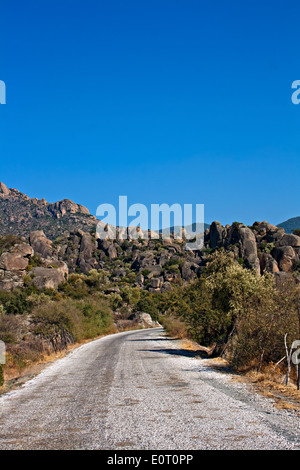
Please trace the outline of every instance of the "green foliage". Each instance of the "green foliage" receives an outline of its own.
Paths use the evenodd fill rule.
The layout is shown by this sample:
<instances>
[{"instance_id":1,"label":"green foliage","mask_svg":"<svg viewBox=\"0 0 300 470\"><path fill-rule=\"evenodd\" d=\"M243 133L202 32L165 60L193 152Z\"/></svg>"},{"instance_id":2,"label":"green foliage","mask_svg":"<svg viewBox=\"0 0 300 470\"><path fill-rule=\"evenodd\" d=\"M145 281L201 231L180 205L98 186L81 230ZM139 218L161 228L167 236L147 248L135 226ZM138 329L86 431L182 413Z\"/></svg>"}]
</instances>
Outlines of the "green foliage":
<instances>
[{"instance_id":1,"label":"green foliage","mask_svg":"<svg viewBox=\"0 0 300 470\"><path fill-rule=\"evenodd\" d=\"M19 341L22 340L26 330L25 327L23 320L22 322L22 317L16 315L8 314L0 314L0 340L7 344L15 344Z\"/></svg>"},{"instance_id":2,"label":"green foliage","mask_svg":"<svg viewBox=\"0 0 300 470\"><path fill-rule=\"evenodd\" d=\"M107 296L108 298L109 304L112 309L115 310L119 309L122 306L123 302L121 295L115 292L112 293L111 293Z\"/></svg>"},{"instance_id":3,"label":"green foliage","mask_svg":"<svg viewBox=\"0 0 300 470\"><path fill-rule=\"evenodd\" d=\"M7 314L12 314L19 315L30 312L32 308L32 303L28 299L28 294L26 290L17 289L12 292L6 292L0 291L0 304L4 309Z\"/></svg>"},{"instance_id":4,"label":"green foliage","mask_svg":"<svg viewBox=\"0 0 300 470\"><path fill-rule=\"evenodd\" d=\"M159 314L160 312L159 307L159 303L160 301L158 296L147 291L141 290L140 293L140 298L135 307L135 311L141 311L150 314L150 315L153 321L158 321Z\"/></svg>"},{"instance_id":5,"label":"green foliage","mask_svg":"<svg viewBox=\"0 0 300 470\"><path fill-rule=\"evenodd\" d=\"M112 313L107 302L103 299L97 298L90 298L85 300L78 303L77 306L84 316L81 320L81 327L79 330L79 337L76 338L77 333L74 332L75 339L91 339L97 336L109 333L113 331Z\"/></svg>"},{"instance_id":6,"label":"green foliage","mask_svg":"<svg viewBox=\"0 0 300 470\"><path fill-rule=\"evenodd\" d=\"M260 251L264 253L270 254L275 247L275 244L273 243L264 243L260 245Z\"/></svg>"},{"instance_id":7,"label":"green foliage","mask_svg":"<svg viewBox=\"0 0 300 470\"><path fill-rule=\"evenodd\" d=\"M112 313L106 301L100 298L86 298L88 299L78 301L70 299L66 299L56 302L55 301L35 307L32 313L33 332L49 341L57 349L62 349L69 343L85 339L89 339L109 332L113 330Z\"/></svg>"},{"instance_id":8,"label":"green foliage","mask_svg":"<svg viewBox=\"0 0 300 470\"><path fill-rule=\"evenodd\" d=\"M121 289L121 294L122 300L128 304L133 306L137 304L139 302L140 298L140 294L141 292L139 288L135 288L127 286L126 286Z\"/></svg>"},{"instance_id":9,"label":"green foliage","mask_svg":"<svg viewBox=\"0 0 300 470\"><path fill-rule=\"evenodd\" d=\"M214 346L217 354L225 350L230 357L233 364L239 368L254 363L259 367L265 362L279 360L284 354L283 338L285 333L289 334L291 339L296 339L299 335L300 297L300 287L295 284L293 280L283 286L276 286L272 275L268 274L260 276L253 271L246 269L235 261L232 253L221 250L210 255L206 268L198 280L186 287L180 287L161 296L160 305L161 310L166 314L174 316L184 322L191 337L204 346Z\"/></svg>"},{"instance_id":10,"label":"green foliage","mask_svg":"<svg viewBox=\"0 0 300 470\"><path fill-rule=\"evenodd\" d=\"M145 269L141 271L141 274L145 277L146 277L152 272L148 269Z\"/></svg>"},{"instance_id":11,"label":"green foliage","mask_svg":"<svg viewBox=\"0 0 300 470\"><path fill-rule=\"evenodd\" d=\"M294 261L294 269L296 272L300 273L300 261L298 260L296 261Z\"/></svg>"},{"instance_id":12,"label":"green foliage","mask_svg":"<svg viewBox=\"0 0 300 470\"><path fill-rule=\"evenodd\" d=\"M32 270L33 267L38 267L42 266L42 261L40 255L36 254L34 254L30 259L30 260L27 271L28 270Z\"/></svg>"}]
</instances>

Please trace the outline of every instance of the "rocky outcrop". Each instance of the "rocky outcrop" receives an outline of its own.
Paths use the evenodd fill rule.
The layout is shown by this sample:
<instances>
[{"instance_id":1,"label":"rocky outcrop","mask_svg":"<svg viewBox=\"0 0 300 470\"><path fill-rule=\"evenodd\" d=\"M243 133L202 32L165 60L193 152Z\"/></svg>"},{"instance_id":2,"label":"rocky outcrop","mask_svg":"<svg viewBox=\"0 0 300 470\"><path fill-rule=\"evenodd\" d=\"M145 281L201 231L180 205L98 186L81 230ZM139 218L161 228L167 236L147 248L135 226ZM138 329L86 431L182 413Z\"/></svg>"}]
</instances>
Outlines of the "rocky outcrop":
<instances>
[{"instance_id":1,"label":"rocky outcrop","mask_svg":"<svg viewBox=\"0 0 300 470\"><path fill-rule=\"evenodd\" d=\"M151 317L148 313L142 312L136 312L129 316L128 320L130 320L136 323L144 328L155 327L162 326L157 322L153 321Z\"/></svg>"},{"instance_id":2,"label":"rocky outcrop","mask_svg":"<svg viewBox=\"0 0 300 470\"><path fill-rule=\"evenodd\" d=\"M203 250L195 251L185 250L185 242L171 237L158 239L157 232L154 239L150 237L150 232L137 231L133 226L127 229L116 229L117 234L132 235L127 239L108 239L113 235L114 227L102 225L106 235L104 240L96 230L97 219L90 215L86 208L67 199L50 204L44 199L32 199L15 189L9 189L0 182L0 233L21 234L23 242L15 242L12 248L0 250L0 289L10 290L23 284L23 276L32 276L32 283L39 288L49 287L56 288L72 272L88 274L92 269L103 273L103 277L112 284L131 285L156 293L171 289L173 285L187 283L195 280L207 262L209 254L215 250L224 249L233 253L237 261L260 274L264 272L294 274L300 271L300 237L294 234L287 234L284 230L265 221L255 223L250 227L238 222L224 226L216 220L205 230Z\"/></svg>"},{"instance_id":3,"label":"rocky outcrop","mask_svg":"<svg viewBox=\"0 0 300 470\"><path fill-rule=\"evenodd\" d=\"M242 259L246 267L254 270L259 273L266 271L272 273L282 272L289 273L293 272L300 255L300 237L292 234L285 234L284 229L275 226L265 221L261 222L255 222L252 227L248 227L243 224L235 223L230 226L224 227L218 222L213 222L205 234L206 244L211 248L216 249L222 247L233 252L236 258Z\"/></svg>"},{"instance_id":4,"label":"rocky outcrop","mask_svg":"<svg viewBox=\"0 0 300 470\"><path fill-rule=\"evenodd\" d=\"M0 197L3 199L9 197L10 193L9 189L8 189L4 183L0 182Z\"/></svg>"},{"instance_id":5,"label":"rocky outcrop","mask_svg":"<svg viewBox=\"0 0 300 470\"><path fill-rule=\"evenodd\" d=\"M23 278L26 273L26 269L28 266L30 257L34 255L34 251L31 246L25 243L13 245L8 251L2 253L0 257L0 290L5 291L10 291L17 287L22 287L24 283L23 282Z\"/></svg>"},{"instance_id":6,"label":"rocky outcrop","mask_svg":"<svg viewBox=\"0 0 300 470\"><path fill-rule=\"evenodd\" d=\"M47 288L55 289L68 278L69 269L66 263L57 259L49 257L49 252L43 248L49 247L48 241L42 232L34 232L30 239L39 251L35 252L34 248L28 243L16 243L3 251L0 257L0 290L9 292L18 287L23 287L26 275L26 283L31 283L40 289ZM39 254L38 258L39 266L32 265L33 256ZM45 258L40 255L42 254L48 255Z\"/></svg>"},{"instance_id":7,"label":"rocky outcrop","mask_svg":"<svg viewBox=\"0 0 300 470\"><path fill-rule=\"evenodd\" d=\"M52 247L52 242L48 239L46 237L44 232L42 231L35 231L30 233L30 238L29 236L30 244L34 250L34 252L44 258L49 258L51 257L53 252Z\"/></svg>"},{"instance_id":8,"label":"rocky outcrop","mask_svg":"<svg viewBox=\"0 0 300 470\"><path fill-rule=\"evenodd\" d=\"M49 203L44 199L31 198L15 189L8 189L4 183L0 183L0 237L12 233L22 236L28 237L30 232L39 231L43 231L49 239L53 240L65 232L72 232L80 229L86 232L96 229L97 219L89 213L87 208L68 199L53 203Z\"/></svg>"},{"instance_id":9,"label":"rocky outcrop","mask_svg":"<svg viewBox=\"0 0 300 470\"><path fill-rule=\"evenodd\" d=\"M214 221L211 225L208 234L209 232L209 238L210 248L214 249L215 248L222 246L223 242L226 237L226 230L218 221Z\"/></svg>"},{"instance_id":10,"label":"rocky outcrop","mask_svg":"<svg viewBox=\"0 0 300 470\"><path fill-rule=\"evenodd\" d=\"M89 233L85 233L81 231L79 233L81 237L79 252L78 262L80 270L84 273L88 272L96 266L96 260L94 256L95 246Z\"/></svg>"},{"instance_id":11,"label":"rocky outcrop","mask_svg":"<svg viewBox=\"0 0 300 470\"><path fill-rule=\"evenodd\" d=\"M49 288L50 289L56 289L57 287L68 279L68 268L66 263L56 260L49 260L44 262L44 266L40 267L34 267L32 271L33 276L32 283L39 289Z\"/></svg>"}]
</instances>

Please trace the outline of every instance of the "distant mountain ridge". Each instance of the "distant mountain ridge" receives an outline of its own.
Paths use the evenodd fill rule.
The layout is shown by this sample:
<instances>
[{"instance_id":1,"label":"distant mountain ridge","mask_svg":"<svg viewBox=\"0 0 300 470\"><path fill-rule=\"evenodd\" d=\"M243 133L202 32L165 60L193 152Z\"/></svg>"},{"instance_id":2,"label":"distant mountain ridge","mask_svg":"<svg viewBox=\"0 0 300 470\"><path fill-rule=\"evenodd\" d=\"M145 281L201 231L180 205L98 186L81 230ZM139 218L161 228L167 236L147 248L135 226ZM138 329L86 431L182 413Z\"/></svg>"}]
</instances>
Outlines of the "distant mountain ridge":
<instances>
[{"instance_id":1,"label":"distant mountain ridge","mask_svg":"<svg viewBox=\"0 0 300 470\"><path fill-rule=\"evenodd\" d=\"M8 189L4 183L0 183L0 236L6 235L10 233L26 237L33 231L38 230L43 230L48 238L53 240L65 232L75 231L79 229L89 232L94 229L97 224L97 219L89 213L87 208L68 199L53 203L49 203L44 199L31 198L15 189Z\"/></svg>"},{"instance_id":2,"label":"distant mountain ridge","mask_svg":"<svg viewBox=\"0 0 300 470\"><path fill-rule=\"evenodd\" d=\"M298 217L296 217L289 219L286 221L279 224L278 223L278 227L284 228L286 233L292 233L292 231L296 229L300 229L300 216Z\"/></svg>"}]
</instances>

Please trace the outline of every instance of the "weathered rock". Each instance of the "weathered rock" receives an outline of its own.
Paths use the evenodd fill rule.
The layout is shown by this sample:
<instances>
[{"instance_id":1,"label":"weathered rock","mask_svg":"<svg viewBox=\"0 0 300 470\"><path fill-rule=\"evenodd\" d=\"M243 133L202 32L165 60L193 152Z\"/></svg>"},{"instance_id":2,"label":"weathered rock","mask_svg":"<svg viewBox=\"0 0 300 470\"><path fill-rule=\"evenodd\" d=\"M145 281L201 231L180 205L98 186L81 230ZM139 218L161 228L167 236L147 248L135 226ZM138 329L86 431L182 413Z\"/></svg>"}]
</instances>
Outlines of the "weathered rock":
<instances>
[{"instance_id":1,"label":"weathered rock","mask_svg":"<svg viewBox=\"0 0 300 470\"><path fill-rule=\"evenodd\" d=\"M118 253L116 247L112 244L111 244L108 249L107 252L109 258L112 259L116 259L118 257Z\"/></svg>"},{"instance_id":2,"label":"weathered rock","mask_svg":"<svg viewBox=\"0 0 300 470\"><path fill-rule=\"evenodd\" d=\"M296 235L292 234L284 234L280 241L279 242L279 246L287 246L296 247L300 247L300 237Z\"/></svg>"},{"instance_id":3,"label":"weathered rock","mask_svg":"<svg viewBox=\"0 0 300 470\"><path fill-rule=\"evenodd\" d=\"M26 273L26 269L29 263L29 259L34 253L33 249L25 243L21 243L13 246L9 248L9 251L3 253L0 257L0 290L6 291L10 291L17 287L22 287L24 283L23 281L23 277Z\"/></svg>"},{"instance_id":4,"label":"weathered rock","mask_svg":"<svg viewBox=\"0 0 300 470\"><path fill-rule=\"evenodd\" d=\"M183 280L187 281L191 281L195 279L196 277L195 271L198 267L198 266L194 264L196 263L186 262L181 266L181 275Z\"/></svg>"},{"instance_id":5,"label":"weathered rock","mask_svg":"<svg viewBox=\"0 0 300 470\"><path fill-rule=\"evenodd\" d=\"M1 255L0 260L0 269L7 271L24 271L28 265L29 262L28 259L19 254L9 253L10 252L6 252Z\"/></svg>"},{"instance_id":6,"label":"weathered rock","mask_svg":"<svg viewBox=\"0 0 300 470\"><path fill-rule=\"evenodd\" d=\"M159 278L152 278L150 281L150 286L155 289L160 289L160 287L161 287L163 283L161 279Z\"/></svg>"},{"instance_id":7,"label":"weathered rock","mask_svg":"<svg viewBox=\"0 0 300 470\"><path fill-rule=\"evenodd\" d=\"M148 313L142 312L136 312L131 315L130 315L128 319L133 321L137 323L141 326L146 328L153 327L162 326L157 322L153 321L151 317Z\"/></svg>"},{"instance_id":8,"label":"weathered rock","mask_svg":"<svg viewBox=\"0 0 300 470\"><path fill-rule=\"evenodd\" d=\"M291 246L285 246L281 247L277 247L272 250L272 255L276 260L278 264L280 271L288 272L292 271L294 264L294 263L298 258L294 250Z\"/></svg>"},{"instance_id":9,"label":"weathered rock","mask_svg":"<svg viewBox=\"0 0 300 470\"><path fill-rule=\"evenodd\" d=\"M274 273L279 272L279 269L277 261L270 255L272 254L262 253L260 256L260 263L261 273L263 273L265 271L270 273Z\"/></svg>"},{"instance_id":10,"label":"weathered rock","mask_svg":"<svg viewBox=\"0 0 300 470\"><path fill-rule=\"evenodd\" d=\"M33 248L35 253L38 254L44 258L47 258L52 256L53 251L52 246L52 242L48 239L43 231L35 231L30 233L30 244Z\"/></svg>"},{"instance_id":11,"label":"weathered rock","mask_svg":"<svg viewBox=\"0 0 300 470\"><path fill-rule=\"evenodd\" d=\"M226 228L217 221L215 221L211 224L209 233L210 235L210 246L211 248L215 248L223 245L223 240L224 239L226 235Z\"/></svg>"},{"instance_id":12,"label":"weathered rock","mask_svg":"<svg viewBox=\"0 0 300 470\"><path fill-rule=\"evenodd\" d=\"M145 281L143 274L141 273L137 276L136 281L137 283L143 285L144 283L144 279Z\"/></svg>"},{"instance_id":13,"label":"weathered rock","mask_svg":"<svg viewBox=\"0 0 300 470\"><path fill-rule=\"evenodd\" d=\"M118 277L125 277L127 273L126 269L124 268L119 268L121 267L114 269L114 275Z\"/></svg>"},{"instance_id":14,"label":"weathered rock","mask_svg":"<svg viewBox=\"0 0 300 470\"><path fill-rule=\"evenodd\" d=\"M10 191L6 186L4 183L0 182L0 197L5 198L9 196L10 195Z\"/></svg>"},{"instance_id":15,"label":"weathered rock","mask_svg":"<svg viewBox=\"0 0 300 470\"><path fill-rule=\"evenodd\" d=\"M93 255L94 249L94 244L93 244L91 235L89 233L85 233L81 231L82 236L81 240L80 245L79 257L78 262L80 270L84 273L88 272L95 267L96 263L96 259Z\"/></svg>"},{"instance_id":16,"label":"weathered rock","mask_svg":"<svg viewBox=\"0 0 300 470\"><path fill-rule=\"evenodd\" d=\"M48 263L48 267L34 267L32 272L33 272L34 277L32 282L37 288L42 289L46 288L55 289L61 284L67 280L68 274L68 268L66 264L62 262L56 261L58 260L53 260L53 264ZM55 265L54 263L58 263Z\"/></svg>"}]
</instances>

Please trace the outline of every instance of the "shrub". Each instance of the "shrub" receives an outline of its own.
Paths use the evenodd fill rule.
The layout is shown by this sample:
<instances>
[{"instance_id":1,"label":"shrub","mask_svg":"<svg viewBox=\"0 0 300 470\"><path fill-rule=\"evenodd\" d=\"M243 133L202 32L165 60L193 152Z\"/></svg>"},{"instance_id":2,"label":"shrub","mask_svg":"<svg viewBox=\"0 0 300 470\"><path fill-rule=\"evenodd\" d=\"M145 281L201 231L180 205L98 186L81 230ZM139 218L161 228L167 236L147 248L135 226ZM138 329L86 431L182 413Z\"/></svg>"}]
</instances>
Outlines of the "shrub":
<instances>
[{"instance_id":1,"label":"shrub","mask_svg":"<svg viewBox=\"0 0 300 470\"><path fill-rule=\"evenodd\" d=\"M121 296L123 300L124 301L128 304L133 306L137 304L139 302L140 298L140 292L141 292L139 288L135 288L127 286L126 286L121 289Z\"/></svg>"},{"instance_id":2,"label":"shrub","mask_svg":"<svg viewBox=\"0 0 300 470\"><path fill-rule=\"evenodd\" d=\"M182 339L184 338L188 338L189 336L186 324L181 320L180 319L170 315L163 315L159 316L159 321L165 329L167 333L173 337Z\"/></svg>"},{"instance_id":3,"label":"shrub","mask_svg":"<svg viewBox=\"0 0 300 470\"><path fill-rule=\"evenodd\" d=\"M32 313L33 333L39 336L51 345L55 351L57 350L64 349L68 344L73 342L77 331L78 325L80 325L80 310L76 307L75 303L69 300L65 300L58 302L52 301L49 303L40 305L34 308Z\"/></svg>"},{"instance_id":4,"label":"shrub","mask_svg":"<svg viewBox=\"0 0 300 470\"><path fill-rule=\"evenodd\" d=\"M3 237L0 237L0 255L5 251L6 251L13 246L17 244L22 243L22 241L21 237L11 234L10 234Z\"/></svg>"},{"instance_id":5,"label":"shrub","mask_svg":"<svg viewBox=\"0 0 300 470\"><path fill-rule=\"evenodd\" d=\"M77 307L81 310L83 316L81 324L81 328L77 328L77 334L80 336L75 339L90 339L97 336L109 333L114 331L113 324L112 313L107 302L103 299L97 298L99 299L91 298L77 303Z\"/></svg>"},{"instance_id":6,"label":"shrub","mask_svg":"<svg viewBox=\"0 0 300 470\"><path fill-rule=\"evenodd\" d=\"M158 317L160 312L159 307L159 297L154 294L152 294L146 291L140 291L140 298L136 305L135 306L134 310L137 311L141 311L150 314L152 320L157 321L158 321Z\"/></svg>"},{"instance_id":7,"label":"shrub","mask_svg":"<svg viewBox=\"0 0 300 470\"><path fill-rule=\"evenodd\" d=\"M27 290L16 289L12 292L4 292L0 291L0 303L3 307L7 314L12 314L19 315L30 312L32 308L32 303L28 299Z\"/></svg>"},{"instance_id":8,"label":"shrub","mask_svg":"<svg viewBox=\"0 0 300 470\"><path fill-rule=\"evenodd\" d=\"M246 269L234 260L233 254L221 250L210 255L205 269L198 280L186 287L178 287L170 293L164 294L160 303L163 311L184 321L192 338L204 346L215 346L215 354L227 352L227 356L236 367L244 367L250 364L254 364L259 368L265 363L272 361L276 362L285 354L283 338L287 332L291 341L299 337L300 301L300 287L296 285L293 279L276 287L273 275L267 274L260 276L253 271Z\"/></svg>"},{"instance_id":9,"label":"shrub","mask_svg":"<svg viewBox=\"0 0 300 470\"><path fill-rule=\"evenodd\" d=\"M22 319L18 316L10 314L2 314L0 317L0 340L7 344L14 344L22 339L26 332L26 328Z\"/></svg>"},{"instance_id":10,"label":"shrub","mask_svg":"<svg viewBox=\"0 0 300 470\"><path fill-rule=\"evenodd\" d=\"M93 298L91 296L83 300L76 301L71 299L67 299L56 302L52 301L35 307L32 313L32 320L34 333L44 339L56 350L65 348L68 344L73 342L92 338L109 332L113 330L112 313L107 302L101 298Z\"/></svg>"}]
</instances>

